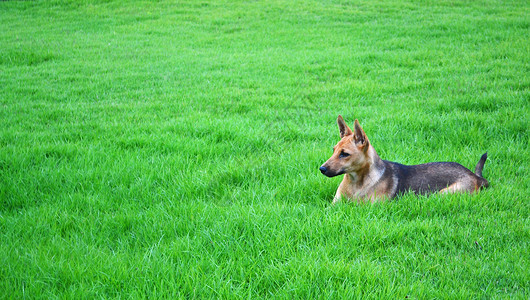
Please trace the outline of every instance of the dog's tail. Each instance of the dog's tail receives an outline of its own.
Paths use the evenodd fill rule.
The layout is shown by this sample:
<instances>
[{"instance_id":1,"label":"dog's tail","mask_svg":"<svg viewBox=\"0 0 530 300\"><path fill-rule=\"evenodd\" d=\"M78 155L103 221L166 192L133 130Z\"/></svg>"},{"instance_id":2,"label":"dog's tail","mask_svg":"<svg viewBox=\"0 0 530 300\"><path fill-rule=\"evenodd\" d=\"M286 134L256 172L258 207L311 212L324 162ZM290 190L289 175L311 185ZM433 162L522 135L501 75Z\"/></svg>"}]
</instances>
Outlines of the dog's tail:
<instances>
[{"instance_id":1,"label":"dog's tail","mask_svg":"<svg viewBox=\"0 0 530 300\"><path fill-rule=\"evenodd\" d=\"M485 163L487 159L487 152L481 156L481 157L475 168L475 174L480 177L483 181L481 184L483 187L488 187L489 185L488 181L487 180L483 178L482 173L483 168Z\"/></svg>"},{"instance_id":2,"label":"dog's tail","mask_svg":"<svg viewBox=\"0 0 530 300\"><path fill-rule=\"evenodd\" d=\"M482 171L485 163L487 159L487 152L483 154L480 159L476 166L475 170L475 174L480 177L482 177Z\"/></svg>"}]
</instances>

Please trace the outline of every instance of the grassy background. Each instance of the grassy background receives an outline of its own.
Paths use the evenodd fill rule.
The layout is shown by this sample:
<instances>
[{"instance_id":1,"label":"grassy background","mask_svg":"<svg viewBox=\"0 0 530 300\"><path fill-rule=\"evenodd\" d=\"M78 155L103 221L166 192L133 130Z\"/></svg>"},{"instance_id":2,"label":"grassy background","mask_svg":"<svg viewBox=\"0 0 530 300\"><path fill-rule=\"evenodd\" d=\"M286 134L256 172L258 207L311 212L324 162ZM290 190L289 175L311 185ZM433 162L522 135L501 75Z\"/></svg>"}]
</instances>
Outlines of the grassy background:
<instances>
[{"instance_id":1,"label":"grassy background","mask_svg":"<svg viewBox=\"0 0 530 300\"><path fill-rule=\"evenodd\" d=\"M436 298L529 297L530 287L529 153L530 43L530 6L524 1L72 1L0 2L0 298L184 297L189 298L321 297ZM339 113L351 124L357 117L382 158L407 164L435 161L457 161L472 169L484 151L490 154L483 173L492 186L481 194L420 197L408 195L395 201L370 205L343 204L329 205L341 178L326 179L318 170L339 138L335 120Z\"/></svg>"}]
</instances>

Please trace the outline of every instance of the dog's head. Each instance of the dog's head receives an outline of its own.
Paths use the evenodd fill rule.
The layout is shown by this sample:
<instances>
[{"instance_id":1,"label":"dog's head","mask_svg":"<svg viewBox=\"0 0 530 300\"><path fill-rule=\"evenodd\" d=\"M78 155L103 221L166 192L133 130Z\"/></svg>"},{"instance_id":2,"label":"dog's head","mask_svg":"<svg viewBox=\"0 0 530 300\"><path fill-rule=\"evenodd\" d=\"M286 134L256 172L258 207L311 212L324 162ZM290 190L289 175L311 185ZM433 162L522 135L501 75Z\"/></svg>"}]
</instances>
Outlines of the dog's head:
<instances>
[{"instance_id":1,"label":"dog's head","mask_svg":"<svg viewBox=\"0 0 530 300\"><path fill-rule=\"evenodd\" d=\"M347 173L352 173L357 172L365 168L369 167L368 151L369 145L369 141L365 133L356 118L354 125L354 130L352 131L345 122L340 114L337 119L341 140L337 143L333 149L333 155L320 167L320 171L326 176L331 177Z\"/></svg>"}]
</instances>

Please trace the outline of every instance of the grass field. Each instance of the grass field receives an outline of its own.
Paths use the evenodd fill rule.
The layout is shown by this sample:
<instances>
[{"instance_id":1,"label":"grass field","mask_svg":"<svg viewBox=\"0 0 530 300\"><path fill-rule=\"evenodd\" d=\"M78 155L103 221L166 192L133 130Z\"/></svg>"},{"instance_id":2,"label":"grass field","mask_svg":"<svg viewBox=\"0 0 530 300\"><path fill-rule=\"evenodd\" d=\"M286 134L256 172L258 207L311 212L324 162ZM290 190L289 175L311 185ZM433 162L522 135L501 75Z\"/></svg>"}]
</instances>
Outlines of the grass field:
<instances>
[{"instance_id":1,"label":"grass field","mask_svg":"<svg viewBox=\"0 0 530 300\"><path fill-rule=\"evenodd\" d=\"M0 298L328 298L455 298L528 298L530 294L530 155L529 151L530 53L530 4L525 1L202 1L0 1ZM350 125L357 117L381 158L410 165L432 161L456 161L472 169L484 151L490 154L483 173L492 186L477 195L405 196L395 201L363 205L348 203L329 205L341 178L323 177L317 168L330 156L339 134L335 119L341 113Z\"/></svg>"}]
</instances>

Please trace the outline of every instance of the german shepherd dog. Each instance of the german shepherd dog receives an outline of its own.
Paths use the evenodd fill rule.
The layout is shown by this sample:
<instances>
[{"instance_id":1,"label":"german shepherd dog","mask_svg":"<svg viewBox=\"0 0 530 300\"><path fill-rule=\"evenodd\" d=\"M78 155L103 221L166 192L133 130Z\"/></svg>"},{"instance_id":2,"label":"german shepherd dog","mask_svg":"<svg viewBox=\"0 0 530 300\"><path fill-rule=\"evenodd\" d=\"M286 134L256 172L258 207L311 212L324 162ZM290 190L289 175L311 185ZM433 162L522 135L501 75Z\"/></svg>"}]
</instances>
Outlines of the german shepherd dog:
<instances>
[{"instance_id":1,"label":"german shepherd dog","mask_svg":"<svg viewBox=\"0 0 530 300\"><path fill-rule=\"evenodd\" d=\"M333 203L340 201L342 197L359 202L368 200L372 202L382 199L391 199L406 192L411 191L417 194L467 192L471 193L489 186L488 181L482 177L482 172L488 153L483 154L475 168L475 174L456 162L435 162L411 166L383 160L378 156L356 118L353 132L347 125L340 114L337 120L341 139L333 149L333 154L320 168L321 173L331 178L345 173L345 175L334 197Z\"/></svg>"}]
</instances>

